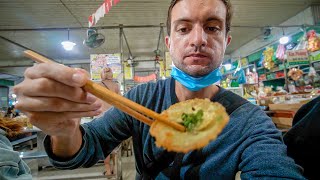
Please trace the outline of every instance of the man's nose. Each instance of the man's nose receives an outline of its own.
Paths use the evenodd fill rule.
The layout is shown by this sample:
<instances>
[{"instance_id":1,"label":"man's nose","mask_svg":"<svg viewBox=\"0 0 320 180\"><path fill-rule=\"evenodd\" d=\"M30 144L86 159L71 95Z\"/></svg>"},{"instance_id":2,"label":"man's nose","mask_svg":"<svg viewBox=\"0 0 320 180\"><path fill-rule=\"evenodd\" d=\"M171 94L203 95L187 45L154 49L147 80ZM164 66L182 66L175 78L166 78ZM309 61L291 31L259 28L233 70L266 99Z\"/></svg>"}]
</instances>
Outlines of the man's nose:
<instances>
[{"instance_id":1,"label":"man's nose","mask_svg":"<svg viewBox=\"0 0 320 180\"><path fill-rule=\"evenodd\" d=\"M203 28L199 26L197 26L193 28L192 31L190 39L190 43L192 47L202 47L206 46L207 42L207 35Z\"/></svg>"}]
</instances>

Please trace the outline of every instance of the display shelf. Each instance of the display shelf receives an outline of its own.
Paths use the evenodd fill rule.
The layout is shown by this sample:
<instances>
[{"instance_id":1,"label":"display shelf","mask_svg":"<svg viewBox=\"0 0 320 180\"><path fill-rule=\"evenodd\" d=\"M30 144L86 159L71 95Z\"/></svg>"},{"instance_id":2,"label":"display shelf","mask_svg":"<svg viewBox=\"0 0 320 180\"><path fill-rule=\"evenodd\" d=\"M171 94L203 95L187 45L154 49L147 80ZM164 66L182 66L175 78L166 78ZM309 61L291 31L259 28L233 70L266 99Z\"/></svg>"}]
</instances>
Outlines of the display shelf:
<instances>
[{"instance_id":1,"label":"display shelf","mask_svg":"<svg viewBox=\"0 0 320 180\"><path fill-rule=\"evenodd\" d=\"M299 68L301 66L307 66L305 65L294 65L290 66L287 66L286 69L295 68Z\"/></svg>"},{"instance_id":2,"label":"display shelf","mask_svg":"<svg viewBox=\"0 0 320 180\"><path fill-rule=\"evenodd\" d=\"M277 72L284 71L284 69L280 69L282 70L278 70L266 72L266 74L274 73Z\"/></svg>"},{"instance_id":3,"label":"display shelf","mask_svg":"<svg viewBox=\"0 0 320 180\"><path fill-rule=\"evenodd\" d=\"M256 66L254 64L250 64L244 67L242 68L244 69L252 66Z\"/></svg>"},{"instance_id":4,"label":"display shelf","mask_svg":"<svg viewBox=\"0 0 320 180\"><path fill-rule=\"evenodd\" d=\"M316 60L316 61L309 62L311 63L315 63L320 62L320 60Z\"/></svg>"},{"instance_id":5,"label":"display shelf","mask_svg":"<svg viewBox=\"0 0 320 180\"><path fill-rule=\"evenodd\" d=\"M257 85L259 83L244 83L246 84L242 84L245 85Z\"/></svg>"},{"instance_id":6,"label":"display shelf","mask_svg":"<svg viewBox=\"0 0 320 180\"><path fill-rule=\"evenodd\" d=\"M272 79L263 80L263 82L276 80L283 79L285 79L285 77L281 77Z\"/></svg>"}]
</instances>

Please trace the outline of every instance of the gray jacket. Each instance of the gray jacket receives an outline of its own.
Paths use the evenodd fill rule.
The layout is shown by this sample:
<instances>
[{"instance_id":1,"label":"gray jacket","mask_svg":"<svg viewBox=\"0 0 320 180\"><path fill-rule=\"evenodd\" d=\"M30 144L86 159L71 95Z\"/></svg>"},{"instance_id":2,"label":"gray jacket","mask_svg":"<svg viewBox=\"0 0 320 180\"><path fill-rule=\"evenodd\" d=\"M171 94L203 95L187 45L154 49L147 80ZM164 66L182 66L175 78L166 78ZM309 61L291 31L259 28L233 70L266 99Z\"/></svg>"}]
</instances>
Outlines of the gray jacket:
<instances>
[{"instance_id":1,"label":"gray jacket","mask_svg":"<svg viewBox=\"0 0 320 180\"><path fill-rule=\"evenodd\" d=\"M11 180L15 179L27 180L32 179L32 177L30 169L24 161L19 157L19 153L13 150L12 146L10 142L6 136L6 134L4 130L0 129L0 179L3 180Z\"/></svg>"}]
</instances>

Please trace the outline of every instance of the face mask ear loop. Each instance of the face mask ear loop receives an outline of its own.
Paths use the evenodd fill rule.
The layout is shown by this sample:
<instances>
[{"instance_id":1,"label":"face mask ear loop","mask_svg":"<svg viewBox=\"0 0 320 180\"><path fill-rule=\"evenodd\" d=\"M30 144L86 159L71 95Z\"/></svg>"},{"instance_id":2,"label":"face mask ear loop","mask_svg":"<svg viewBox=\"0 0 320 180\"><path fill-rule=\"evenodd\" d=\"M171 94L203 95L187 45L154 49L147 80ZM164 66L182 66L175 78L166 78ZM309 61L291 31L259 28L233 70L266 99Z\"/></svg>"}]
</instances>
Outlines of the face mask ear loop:
<instances>
[{"instance_id":1,"label":"face mask ear loop","mask_svg":"<svg viewBox=\"0 0 320 180\"><path fill-rule=\"evenodd\" d=\"M174 63L173 64L173 60L171 64L172 67L176 67Z\"/></svg>"}]
</instances>

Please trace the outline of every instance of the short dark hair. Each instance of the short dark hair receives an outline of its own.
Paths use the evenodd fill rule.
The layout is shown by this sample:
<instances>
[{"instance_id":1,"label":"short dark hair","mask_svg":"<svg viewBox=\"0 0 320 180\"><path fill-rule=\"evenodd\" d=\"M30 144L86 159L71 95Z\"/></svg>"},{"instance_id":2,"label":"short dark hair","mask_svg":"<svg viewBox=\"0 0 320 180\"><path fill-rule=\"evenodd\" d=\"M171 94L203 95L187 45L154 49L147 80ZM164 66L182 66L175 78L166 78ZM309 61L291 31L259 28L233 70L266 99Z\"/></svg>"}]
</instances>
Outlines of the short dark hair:
<instances>
[{"instance_id":1,"label":"short dark hair","mask_svg":"<svg viewBox=\"0 0 320 180\"><path fill-rule=\"evenodd\" d=\"M228 33L230 31L231 27L231 20L233 15L233 11L232 6L230 0L221 0L225 5L227 10L226 19L226 32ZM173 8L176 4L178 2L182 0L172 0L168 10L167 23L167 32L170 37L171 31L171 13Z\"/></svg>"}]
</instances>

